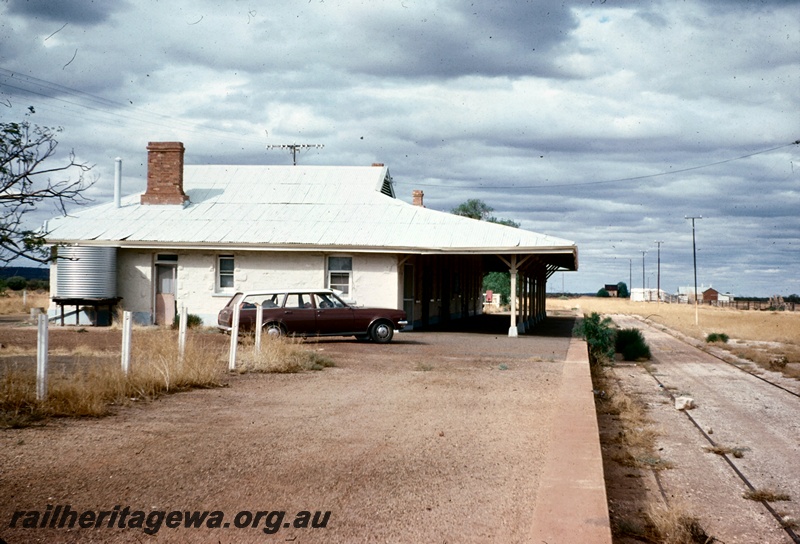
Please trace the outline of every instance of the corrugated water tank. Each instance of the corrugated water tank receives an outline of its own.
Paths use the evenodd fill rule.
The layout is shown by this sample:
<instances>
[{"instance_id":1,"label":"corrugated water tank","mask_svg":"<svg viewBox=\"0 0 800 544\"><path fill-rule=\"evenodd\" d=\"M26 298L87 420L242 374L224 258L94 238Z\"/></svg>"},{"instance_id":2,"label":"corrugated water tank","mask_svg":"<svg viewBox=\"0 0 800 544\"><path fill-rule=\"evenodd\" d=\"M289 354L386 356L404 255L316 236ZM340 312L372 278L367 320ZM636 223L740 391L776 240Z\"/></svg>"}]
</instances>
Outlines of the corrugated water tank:
<instances>
[{"instance_id":1,"label":"corrugated water tank","mask_svg":"<svg viewBox=\"0 0 800 544\"><path fill-rule=\"evenodd\" d=\"M112 298L116 296L117 247L95 247L63 246L57 248L57 296L64 298Z\"/></svg>"}]
</instances>

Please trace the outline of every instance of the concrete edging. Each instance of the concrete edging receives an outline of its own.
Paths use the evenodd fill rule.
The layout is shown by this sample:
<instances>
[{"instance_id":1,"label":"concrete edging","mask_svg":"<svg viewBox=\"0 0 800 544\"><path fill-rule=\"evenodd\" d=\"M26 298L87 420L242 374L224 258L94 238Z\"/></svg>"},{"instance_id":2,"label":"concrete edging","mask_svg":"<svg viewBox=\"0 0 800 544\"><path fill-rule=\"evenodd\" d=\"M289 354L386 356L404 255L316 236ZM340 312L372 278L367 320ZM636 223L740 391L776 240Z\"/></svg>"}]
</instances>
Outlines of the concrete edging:
<instances>
[{"instance_id":1,"label":"concrete edging","mask_svg":"<svg viewBox=\"0 0 800 544\"><path fill-rule=\"evenodd\" d=\"M607 544L612 542L598 426L594 402L586 341L572 338L563 367L563 375L556 406L556 411L543 473L536 500L529 541L538 543L545 542L552 544L572 542Z\"/></svg>"}]
</instances>

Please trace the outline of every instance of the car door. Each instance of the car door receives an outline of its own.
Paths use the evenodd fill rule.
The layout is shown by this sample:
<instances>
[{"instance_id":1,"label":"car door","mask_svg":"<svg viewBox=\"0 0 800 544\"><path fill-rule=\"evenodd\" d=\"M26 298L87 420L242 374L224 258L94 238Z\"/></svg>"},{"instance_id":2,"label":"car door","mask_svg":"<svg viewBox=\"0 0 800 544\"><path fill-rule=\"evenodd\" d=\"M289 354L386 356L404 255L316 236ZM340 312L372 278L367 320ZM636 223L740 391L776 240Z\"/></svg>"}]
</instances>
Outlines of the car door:
<instances>
[{"instance_id":1,"label":"car door","mask_svg":"<svg viewBox=\"0 0 800 544\"><path fill-rule=\"evenodd\" d=\"M317 334L316 317L316 311L314 307L312 297L310 293L289 293L286 297L283 308L282 320L286 329L289 334Z\"/></svg>"},{"instance_id":2,"label":"car door","mask_svg":"<svg viewBox=\"0 0 800 544\"><path fill-rule=\"evenodd\" d=\"M332 335L346 333L361 332L356 329L354 321L354 313L353 309L337 299L326 293L315 293L314 298L316 309L316 324L319 334L330 334Z\"/></svg>"},{"instance_id":3,"label":"car door","mask_svg":"<svg viewBox=\"0 0 800 544\"><path fill-rule=\"evenodd\" d=\"M243 331L249 331L254 329L256 319L256 306L254 301L245 299L240 304L240 310L239 329Z\"/></svg>"}]
</instances>

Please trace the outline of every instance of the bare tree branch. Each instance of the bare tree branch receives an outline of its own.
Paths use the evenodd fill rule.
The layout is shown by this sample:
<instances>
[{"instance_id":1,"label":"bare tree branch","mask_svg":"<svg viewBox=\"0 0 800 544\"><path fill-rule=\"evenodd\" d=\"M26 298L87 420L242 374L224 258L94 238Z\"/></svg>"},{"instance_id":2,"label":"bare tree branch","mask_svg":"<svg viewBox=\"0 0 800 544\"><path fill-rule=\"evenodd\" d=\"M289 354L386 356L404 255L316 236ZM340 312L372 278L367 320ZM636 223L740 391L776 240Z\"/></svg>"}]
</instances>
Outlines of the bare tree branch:
<instances>
[{"instance_id":1,"label":"bare tree branch","mask_svg":"<svg viewBox=\"0 0 800 544\"><path fill-rule=\"evenodd\" d=\"M19 123L0 123L0 263L6 263L19 257L24 257L40 263L48 263L50 256L45 241L46 231L25 228L25 215L43 203L51 203L64 215L68 205L90 202L83 194L94 182L86 180L85 175L91 168L89 164L77 162L74 152L70 152L68 162L55 166L42 167L44 163L53 157L58 145L56 138L62 129L31 125L27 120ZM77 179L70 178L71 173L77 174Z\"/></svg>"}]
</instances>

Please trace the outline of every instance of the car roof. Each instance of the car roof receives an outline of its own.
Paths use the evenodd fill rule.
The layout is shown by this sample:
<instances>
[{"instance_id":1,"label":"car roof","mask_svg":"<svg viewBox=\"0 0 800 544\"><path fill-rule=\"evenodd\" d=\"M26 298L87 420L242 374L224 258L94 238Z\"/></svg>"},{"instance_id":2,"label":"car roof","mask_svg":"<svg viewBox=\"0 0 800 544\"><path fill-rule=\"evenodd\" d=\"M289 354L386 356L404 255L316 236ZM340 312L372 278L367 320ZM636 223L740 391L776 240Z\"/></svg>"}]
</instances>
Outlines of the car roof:
<instances>
[{"instance_id":1,"label":"car roof","mask_svg":"<svg viewBox=\"0 0 800 544\"><path fill-rule=\"evenodd\" d=\"M244 297L255 296L262 296L280 294L304 294L313 293L338 294L333 290L328 288L304 289L293 288L291 289L282 289L256 290L238 292L233 296L240 295Z\"/></svg>"}]
</instances>

